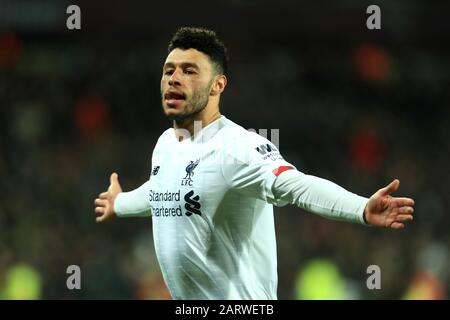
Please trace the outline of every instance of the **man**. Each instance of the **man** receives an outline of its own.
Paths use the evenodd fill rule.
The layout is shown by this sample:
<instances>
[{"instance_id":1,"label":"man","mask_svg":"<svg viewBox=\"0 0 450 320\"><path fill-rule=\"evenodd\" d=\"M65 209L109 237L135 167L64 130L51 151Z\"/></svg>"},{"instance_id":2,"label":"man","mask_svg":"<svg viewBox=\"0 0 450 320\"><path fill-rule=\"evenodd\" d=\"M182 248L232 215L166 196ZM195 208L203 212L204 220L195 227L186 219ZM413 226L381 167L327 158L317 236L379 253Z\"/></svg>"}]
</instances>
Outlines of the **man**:
<instances>
[{"instance_id":1,"label":"man","mask_svg":"<svg viewBox=\"0 0 450 320\"><path fill-rule=\"evenodd\" d=\"M132 192L122 192L116 172L111 175L109 188L95 200L98 223L112 217L152 216L155 249L164 279L173 299L277 299L277 276L276 243L272 205L292 204L329 218L400 230L412 217L414 201L408 198L395 198L389 195L400 186L397 179L368 199L354 194L329 181L302 173L283 159L276 147L266 139L241 127L222 115L219 110L220 97L227 84L227 55L225 47L212 31L196 28L180 28L170 42L161 80L162 107L166 116L173 121L173 126L161 135L153 151L151 179Z\"/></svg>"}]
</instances>

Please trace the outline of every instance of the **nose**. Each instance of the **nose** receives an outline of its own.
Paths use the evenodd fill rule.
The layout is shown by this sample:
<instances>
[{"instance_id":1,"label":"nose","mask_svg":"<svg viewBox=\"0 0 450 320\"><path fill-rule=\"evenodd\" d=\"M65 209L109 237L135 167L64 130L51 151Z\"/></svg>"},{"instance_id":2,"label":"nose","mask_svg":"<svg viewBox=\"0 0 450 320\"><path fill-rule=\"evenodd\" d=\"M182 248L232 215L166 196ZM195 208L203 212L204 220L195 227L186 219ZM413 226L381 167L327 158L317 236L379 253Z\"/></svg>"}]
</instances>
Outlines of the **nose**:
<instances>
[{"instance_id":1,"label":"nose","mask_svg":"<svg viewBox=\"0 0 450 320\"><path fill-rule=\"evenodd\" d=\"M168 85L169 84L170 86L179 85L180 85L178 70L177 68L171 75L169 79Z\"/></svg>"}]
</instances>

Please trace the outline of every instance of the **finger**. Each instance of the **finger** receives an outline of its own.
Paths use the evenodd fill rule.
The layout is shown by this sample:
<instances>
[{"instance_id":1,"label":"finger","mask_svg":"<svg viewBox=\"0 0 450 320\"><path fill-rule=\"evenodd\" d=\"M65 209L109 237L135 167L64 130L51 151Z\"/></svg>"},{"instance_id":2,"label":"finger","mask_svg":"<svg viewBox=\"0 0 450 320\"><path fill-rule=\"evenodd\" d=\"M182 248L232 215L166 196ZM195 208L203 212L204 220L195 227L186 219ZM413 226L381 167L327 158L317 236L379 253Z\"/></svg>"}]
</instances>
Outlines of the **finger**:
<instances>
[{"instance_id":1,"label":"finger","mask_svg":"<svg viewBox=\"0 0 450 320\"><path fill-rule=\"evenodd\" d=\"M398 213L403 214L412 215L413 211L414 213L414 208L409 206L403 206L405 207L401 207L398 209Z\"/></svg>"},{"instance_id":2,"label":"finger","mask_svg":"<svg viewBox=\"0 0 450 320\"><path fill-rule=\"evenodd\" d=\"M398 179L395 179L387 186L379 190L380 194L383 195L388 195L394 192L398 189L400 182Z\"/></svg>"},{"instance_id":3,"label":"finger","mask_svg":"<svg viewBox=\"0 0 450 320\"><path fill-rule=\"evenodd\" d=\"M108 195L108 192L103 192L99 194L99 198L102 199L107 199Z\"/></svg>"},{"instance_id":4,"label":"finger","mask_svg":"<svg viewBox=\"0 0 450 320\"><path fill-rule=\"evenodd\" d=\"M397 222L395 222L391 224L391 228L394 229L403 229L405 227L403 223Z\"/></svg>"},{"instance_id":5,"label":"finger","mask_svg":"<svg viewBox=\"0 0 450 320\"><path fill-rule=\"evenodd\" d=\"M104 214L105 212L105 208L101 207L96 207L95 210L96 213L99 213Z\"/></svg>"},{"instance_id":6,"label":"finger","mask_svg":"<svg viewBox=\"0 0 450 320\"><path fill-rule=\"evenodd\" d=\"M96 218L96 222L102 222L106 219L106 215L101 215L103 216L100 216Z\"/></svg>"},{"instance_id":7,"label":"finger","mask_svg":"<svg viewBox=\"0 0 450 320\"><path fill-rule=\"evenodd\" d=\"M399 207L406 206L413 206L415 203L413 199L409 198L401 197L403 198L393 198L393 203L394 201L395 206Z\"/></svg>"},{"instance_id":8,"label":"finger","mask_svg":"<svg viewBox=\"0 0 450 320\"><path fill-rule=\"evenodd\" d=\"M397 221L395 222L406 222L411 221L413 220L413 216L411 215L398 215L395 220Z\"/></svg>"},{"instance_id":9,"label":"finger","mask_svg":"<svg viewBox=\"0 0 450 320\"><path fill-rule=\"evenodd\" d=\"M114 173L111 174L110 178L110 182L111 184L116 183L118 184L118 174L114 172Z\"/></svg>"},{"instance_id":10,"label":"finger","mask_svg":"<svg viewBox=\"0 0 450 320\"><path fill-rule=\"evenodd\" d=\"M399 215L403 214L412 215L414 211L414 209L413 207L405 206L403 207L397 207L392 209L391 213L395 216L395 215Z\"/></svg>"},{"instance_id":11,"label":"finger","mask_svg":"<svg viewBox=\"0 0 450 320\"><path fill-rule=\"evenodd\" d=\"M98 206L105 207L107 207L105 206L109 203L108 202L107 200L103 200L98 198L96 200L95 198L94 204Z\"/></svg>"}]
</instances>

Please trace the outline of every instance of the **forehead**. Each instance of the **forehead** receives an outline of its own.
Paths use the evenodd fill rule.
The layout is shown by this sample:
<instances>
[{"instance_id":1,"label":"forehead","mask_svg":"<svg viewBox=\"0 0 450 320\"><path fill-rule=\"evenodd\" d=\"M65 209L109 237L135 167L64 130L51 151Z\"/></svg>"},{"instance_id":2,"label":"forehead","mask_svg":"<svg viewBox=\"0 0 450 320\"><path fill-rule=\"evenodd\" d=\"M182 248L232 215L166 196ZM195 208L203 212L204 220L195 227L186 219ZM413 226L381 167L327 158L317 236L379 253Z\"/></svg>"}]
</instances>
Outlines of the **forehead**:
<instances>
[{"instance_id":1,"label":"forehead","mask_svg":"<svg viewBox=\"0 0 450 320\"><path fill-rule=\"evenodd\" d=\"M181 65L181 64L190 63L197 64L200 68L204 68L209 69L210 67L210 61L209 57L205 54L195 49L189 49L185 50L178 48L176 48L169 53L166 59L165 64Z\"/></svg>"}]
</instances>

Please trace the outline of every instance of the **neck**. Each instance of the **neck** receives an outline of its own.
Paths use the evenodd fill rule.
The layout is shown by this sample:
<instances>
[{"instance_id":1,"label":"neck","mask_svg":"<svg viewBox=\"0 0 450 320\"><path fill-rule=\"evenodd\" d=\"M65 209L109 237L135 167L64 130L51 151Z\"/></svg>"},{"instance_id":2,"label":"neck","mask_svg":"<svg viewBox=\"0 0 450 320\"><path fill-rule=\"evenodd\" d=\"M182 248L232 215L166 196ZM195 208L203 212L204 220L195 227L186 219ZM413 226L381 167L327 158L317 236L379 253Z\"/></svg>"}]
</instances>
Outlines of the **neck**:
<instances>
[{"instance_id":1,"label":"neck","mask_svg":"<svg viewBox=\"0 0 450 320\"><path fill-rule=\"evenodd\" d=\"M221 114L218 108L208 108L208 106L201 111L185 119L181 120L173 120L173 128L175 129L175 133L178 141L183 141L187 136L184 130L188 131L191 137L195 134L201 129L205 127L217 119L221 116ZM200 121L200 125L194 126L196 121ZM185 129L183 130L176 130L178 129Z\"/></svg>"}]
</instances>

